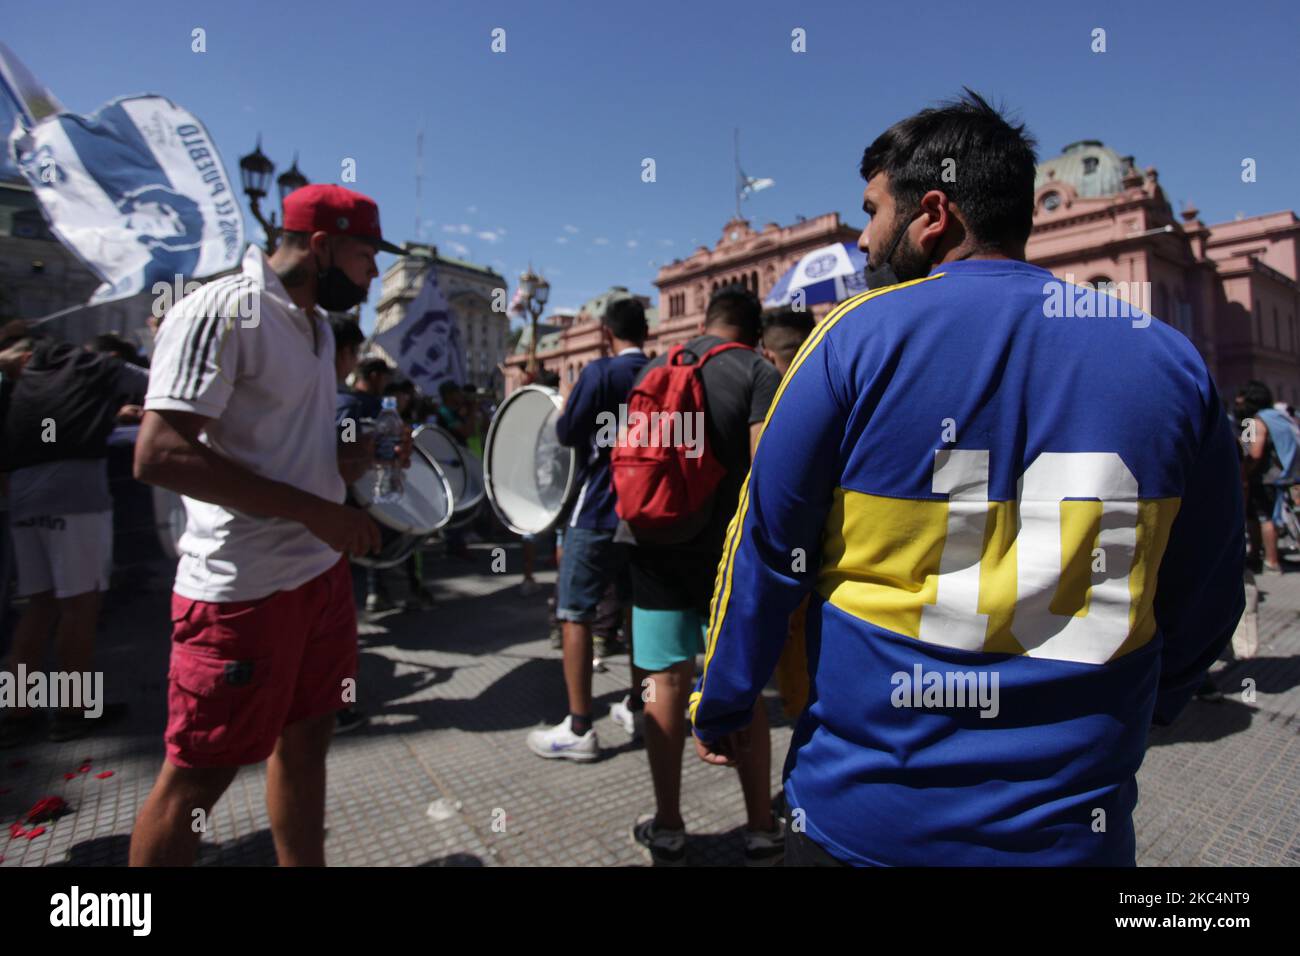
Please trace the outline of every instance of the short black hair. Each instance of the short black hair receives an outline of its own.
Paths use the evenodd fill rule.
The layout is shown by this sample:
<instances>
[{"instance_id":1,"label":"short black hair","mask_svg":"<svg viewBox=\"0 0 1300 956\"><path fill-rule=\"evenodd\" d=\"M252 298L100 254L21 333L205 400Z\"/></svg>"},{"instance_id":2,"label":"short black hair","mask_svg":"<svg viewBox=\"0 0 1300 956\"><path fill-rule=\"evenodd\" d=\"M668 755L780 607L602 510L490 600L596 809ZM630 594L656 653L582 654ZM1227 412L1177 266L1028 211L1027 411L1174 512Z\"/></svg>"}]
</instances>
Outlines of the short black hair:
<instances>
[{"instance_id":1,"label":"short black hair","mask_svg":"<svg viewBox=\"0 0 1300 956\"><path fill-rule=\"evenodd\" d=\"M1244 417L1252 417L1260 411L1272 408L1274 403L1272 392L1264 382L1257 380L1250 380L1240 391L1237 396L1241 401L1240 409Z\"/></svg>"},{"instance_id":2,"label":"short black hair","mask_svg":"<svg viewBox=\"0 0 1300 956\"><path fill-rule=\"evenodd\" d=\"M138 365L142 363L142 358L135 343L115 332L104 332L93 337L87 344L87 348L93 352L112 355L124 361Z\"/></svg>"},{"instance_id":3,"label":"short black hair","mask_svg":"<svg viewBox=\"0 0 1300 956\"><path fill-rule=\"evenodd\" d=\"M403 380L391 382L385 386L383 392L384 396L402 394L408 394L414 397L416 392L415 384L410 379L403 379Z\"/></svg>"},{"instance_id":4,"label":"short black hair","mask_svg":"<svg viewBox=\"0 0 1300 956\"><path fill-rule=\"evenodd\" d=\"M865 150L859 170L865 181L882 172L889 175L890 193L901 207L914 207L927 191L941 190L958 209L977 244L1004 249L1024 244L1031 232L1036 165L1035 142L1023 124L1015 125L977 93L964 87L964 96L923 110L892 125ZM945 181L944 174L950 169L952 181Z\"/></svg>"},{"instance_id":5,"label":"short black hair","mask_svg":"<svg viewBox=\"0 0 1300 956\"><path fill-rule=\"evenodd\" d=\"M726 325L740 330L742 340L751 345L758 342L761 332L762 308L757 296L750 290L738 285L722 287L712 295L706 309L705 326Z\"/></svg>"},{"instance_id":6,"label":"short black hair","mask_svg":"<svg viewBox=\"0 0 1300 956\"><path fill-rule=\"evenodd\" d=\"M341 313L329 313L329 322L334 336L336 352L351 348L359 348L366 340L358 322Z\"/></svg>"},{"instance_id":7,"label":"short black hair","mask_svg":"<svg viewBox=\"0 0 1300 956\"><path fill-rule=\"evenodd\" d=\"M356 374L359 378L363 379L375 374L385 374L392 375L393 369L385 359L378 357L373 357L364 360L359 363L356 370Z\"/></svg>"},{"instance_id":8,"label":"short black hair","mask_svg":"<svg viewBox=\"0 0 1300 956\"><path fill-rule=\"evenodd\" d=\"M460 390L460 385L453 380L448 380L441 383L439 387L439 395L444 399L450 394Z\"/></svg>"},{"instance_id":9,"label":"short black hair","mask_svg":"<svg viewBox=\"0 0 1300 956\"><path fill-rule=\"evenodd\" d=\"M812 333L815 326L815 320L810 312L791 309L783 309L766 314L763 319L763 343L766 348L791 359L801 343Z\"/></svg>"},{"instance_id":10,"label":"short black hair","mask_svg":"<svg viewBox=\"0 0 1300 956\"><path fill-rule=\"evenodd\" d=\"M621 340L643 344L649 331L643 303L639 299L628 297L614 300L607 305L602 318L602 324L609 329L613 336Z\"/></svg>"}]
</instances>

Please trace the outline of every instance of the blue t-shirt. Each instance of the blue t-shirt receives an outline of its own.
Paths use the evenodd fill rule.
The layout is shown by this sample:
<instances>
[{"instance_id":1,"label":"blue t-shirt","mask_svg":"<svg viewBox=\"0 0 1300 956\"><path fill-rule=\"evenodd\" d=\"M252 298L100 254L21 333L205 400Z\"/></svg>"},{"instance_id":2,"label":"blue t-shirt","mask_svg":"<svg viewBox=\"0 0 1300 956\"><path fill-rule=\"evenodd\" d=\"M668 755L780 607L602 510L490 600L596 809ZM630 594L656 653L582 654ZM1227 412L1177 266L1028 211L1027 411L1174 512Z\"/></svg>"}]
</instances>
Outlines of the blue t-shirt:
<instances>
[{"instance_id":1,"label":"blue t-shirt","mask_svg":"<svg viewBox=\"0 0 1300 956\"><path fill-rule=\"evenodd\" d=\"M619 406L625 403L638 373L648 360L643 352L637 351L596 360L584 367L566 401L556 427L557 438L563 444L576 449L579 467L579 490L568 521L570 527L612 531L617 528L616 497L612 484L610 466L611 445L601 440L603 423L610 414L617 422Z\"/></svg>"},{"instance_id":2,"label":"blue t-shirt","mask_svg":"<svg viewBox=\"0 0 1300 956\"><path fill-rule=\"evenodd\" d=\"M1149 724L1172 720L1230 637L1243 608L1243 507L1234 437L1203 359L1182 334L1148 317L1101 318L1100 293L1062 284L1048 272L1019 260L967 260L943 265L927 278L857 295L830 312L799 351L773 403L726 542L709 626L705 669L689 704L696 734L707 741L744 726L785 645L789 614L810 593L806 631L811 696L794 732L785 768L786 797L809 837L840 859L863 864L1134 864L1133 810ZM1092 306L1064 312L1049 306L1062 288Z\"/></svg>"}]
</instances>

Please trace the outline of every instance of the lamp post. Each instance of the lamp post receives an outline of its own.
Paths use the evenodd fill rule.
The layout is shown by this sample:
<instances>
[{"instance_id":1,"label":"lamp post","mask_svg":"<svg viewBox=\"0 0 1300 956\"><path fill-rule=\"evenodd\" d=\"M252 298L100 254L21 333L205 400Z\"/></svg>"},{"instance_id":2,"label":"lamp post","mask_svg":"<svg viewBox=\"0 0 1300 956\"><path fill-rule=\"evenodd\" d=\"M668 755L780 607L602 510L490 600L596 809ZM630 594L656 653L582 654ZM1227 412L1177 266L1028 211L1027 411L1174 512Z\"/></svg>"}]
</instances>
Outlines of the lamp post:
<instances>
[{"instance_id":1,"label":"lamp post","mask_svg":"<svg viewBox=\"0 0 1300 956\"><path fill-rule=\"evenodd\" d=\"M537 324L549 296L549 283L543 278L533 273L531 267L520 276L520 287L530 318L530 339L528 356L524 370L535 377L538 372L537 349Z\"/></svg>"},{"instance_id":2,"label":"lamp post","mask_svg":"<svg viewBox=\"0 0 1300 956\"><path fill-rule=\"evenodd\" d=\"M260 134L254 151L242 157L239 162L243 190L249 201L250 210L257 221L262 227L266 236L266 251L269 256L275 252L281 230L277 222L276 212L272 211L268 220L260 210L260 201L267 195L271 177L275 169L274 162L261 151ZM298 168L296 152L292 166L276 179L276 185L282 207L284 199L295 190L307 185L309 181Z\"/></svg>"}]
</instances>

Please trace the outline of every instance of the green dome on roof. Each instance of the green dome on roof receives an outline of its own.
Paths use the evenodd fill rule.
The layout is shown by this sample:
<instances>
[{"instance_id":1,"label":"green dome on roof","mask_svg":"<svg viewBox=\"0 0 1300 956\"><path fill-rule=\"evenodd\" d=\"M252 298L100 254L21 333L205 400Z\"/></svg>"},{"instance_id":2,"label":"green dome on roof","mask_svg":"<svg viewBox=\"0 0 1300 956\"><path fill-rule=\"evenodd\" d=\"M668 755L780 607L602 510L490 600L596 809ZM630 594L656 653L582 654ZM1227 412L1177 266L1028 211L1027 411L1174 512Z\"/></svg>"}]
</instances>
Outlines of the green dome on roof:
<instances>
[{"instance_id":1,"label":"green dome on roof","mask_svg":"<svg viewBox=\"0 0 1300 956\"><path fill-rule=\"evenodd\" d=\"M1082 140L1066 146L1060 155L1038 165L1035 180L1035 190L1052 182L1069 183L1081 198L1092 198L1118 194L1123 191L1123 179L1132 166L1132 157L1122 157L1098 140Z\"/></svg>"}]
</instances>

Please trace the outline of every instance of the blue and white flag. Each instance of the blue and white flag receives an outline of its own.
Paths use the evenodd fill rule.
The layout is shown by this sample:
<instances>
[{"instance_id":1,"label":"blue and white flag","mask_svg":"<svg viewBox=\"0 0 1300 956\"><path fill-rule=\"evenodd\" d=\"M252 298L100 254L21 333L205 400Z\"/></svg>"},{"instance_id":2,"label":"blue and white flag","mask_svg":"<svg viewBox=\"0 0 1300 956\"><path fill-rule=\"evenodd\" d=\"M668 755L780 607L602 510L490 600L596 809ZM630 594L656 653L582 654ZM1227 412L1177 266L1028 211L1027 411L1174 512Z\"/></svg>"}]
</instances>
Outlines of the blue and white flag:
<instances>
[{"instance_id":1,"label":"blue and white flag","mask_svg":"<svg viewBox=\"0 0 1300 956\"><path fill-rule=\"evenodd\" d=\"M408 307L405 317L399 323L373 336L373 342L391 356L405 375L426 395L437 395L439 386L447 380L462 385L466 379L466 368L460 328L451 313L447 300L438 283L436 269L430 266L423 287Z\"/></svg>"},{"instance_id":2,"label":"blue and white flag","mask_svg":"<svg viewBox=\"0 0 1300 956\"><path fill-rule=\"evenodd\" d=\"M798 299L805 305L840 301L867 289L865 277L866 254L847 243L834 243L816 249L806 254L776 282L763 303L767 307L787 306Z\"/></svg>"},{"instance_id":3,"label":"blue and white flag","mask_svg":"<svg viewBox=\"0 0 1300 956\"><path fill-rule=\"evenodd\" d=\"M64 110L63 105L48 87L38 80L9 47L0 41L0 88L30 125Z\"/></svg>"},{"instance_id":4,"label":"blue and white flag","mask_svg":"<svg viewBox=\"0 0 1300 956\"><path fill-rule=\"evenodd\" d=\"M207 277L239 266L244 244L243 220L237 197L207 130L194 115L161 96L148 95L116 99L88 118L65 112L29 125L18 119L10 137L10 153L34 191L54 234L103 280L88 304L124 298L153 288L155 283Z\"/></svg>"}]
</instances>

